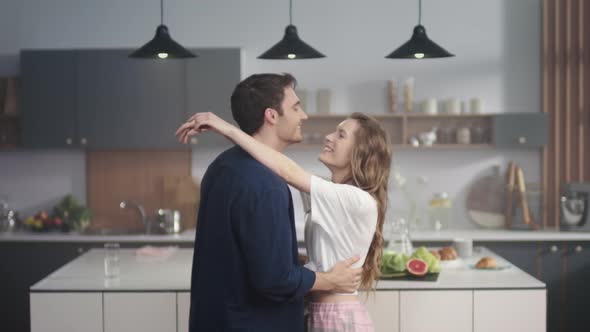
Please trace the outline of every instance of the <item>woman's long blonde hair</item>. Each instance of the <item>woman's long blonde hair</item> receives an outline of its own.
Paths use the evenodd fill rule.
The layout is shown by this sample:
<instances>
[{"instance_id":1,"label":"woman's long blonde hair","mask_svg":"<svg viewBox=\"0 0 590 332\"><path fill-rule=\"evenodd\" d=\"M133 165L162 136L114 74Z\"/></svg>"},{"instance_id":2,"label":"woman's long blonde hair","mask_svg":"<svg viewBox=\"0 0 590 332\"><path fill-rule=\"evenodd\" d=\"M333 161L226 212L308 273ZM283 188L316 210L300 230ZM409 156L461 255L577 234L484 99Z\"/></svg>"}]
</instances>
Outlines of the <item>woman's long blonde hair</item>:
<instances>
[{"instance_id":1,"label":"woman's long blonde hair","mask_svg":"<svg viewBox=\"0 0 590 332\"><path fill-rule=\"evenodd\" d=\"M355 132L355 142L352 153L351 162L351 174L353 182L357 187L366 191L377 201L378 211L377 227L370 246L363 268L361 280L361 288L366 290L373 289L374 283L380 276L380 268L383 250L383 227L388 201L388 183L391 165L391 148L388 141L386 132L377 120L362 113L354 113L348 118L356 120L359 126Z\"/></svg>"}]
</instances>

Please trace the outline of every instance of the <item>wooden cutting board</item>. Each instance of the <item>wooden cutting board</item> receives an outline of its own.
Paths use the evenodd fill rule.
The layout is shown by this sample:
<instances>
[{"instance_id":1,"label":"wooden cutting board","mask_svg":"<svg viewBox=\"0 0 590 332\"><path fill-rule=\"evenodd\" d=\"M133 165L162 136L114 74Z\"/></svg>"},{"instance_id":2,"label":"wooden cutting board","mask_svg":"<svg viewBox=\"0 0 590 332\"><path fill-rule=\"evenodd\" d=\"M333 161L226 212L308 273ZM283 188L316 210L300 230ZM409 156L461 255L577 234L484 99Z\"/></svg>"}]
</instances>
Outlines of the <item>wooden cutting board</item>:
<instances>
[{"instance_id":1,"label":"wooden cutting board","mask_svg":"<svg viewBox=\"0 0 590 332\"><path fill-rule=\"evenodd\" d=\"M484 228L501 228L505 226L505 214L506 199L505 180L498 170L494 170L491 174L484 176L475 180L469 188L466 201L467 214L471 221Z\"/></svg>"},{"instance_id":2,"label":"wooden cutting board","mask_svg":"<svg viewBox=\"0 0 590 332\"><path fill-rule=\"evenodd\" d=\"M91 229L124 228L143 228L137 212L132 209L121 209L118 204L124 200L134 201L144 206L147 215L153 216L159 208L179 209L182 214L182 218L185 228L194 227L198 202L198 187L191 177L191 160L190 151L88 151L86 155L87 171L87 204L93 213Z\"/></svg>"},{"instance_id":3,"label":"wooden cutting board","mask_svg":"<svg viewBox=\"0 0 590 332\"><path fill-rule=\"evenodd\" d=\"M181 218L185 229L196 227L196 217L198 213L198 209L200 198L200 188L195 179L191 176L163 176L162 208L173 209L179 210L181 213Z\"/></svg>"}]
</instances>

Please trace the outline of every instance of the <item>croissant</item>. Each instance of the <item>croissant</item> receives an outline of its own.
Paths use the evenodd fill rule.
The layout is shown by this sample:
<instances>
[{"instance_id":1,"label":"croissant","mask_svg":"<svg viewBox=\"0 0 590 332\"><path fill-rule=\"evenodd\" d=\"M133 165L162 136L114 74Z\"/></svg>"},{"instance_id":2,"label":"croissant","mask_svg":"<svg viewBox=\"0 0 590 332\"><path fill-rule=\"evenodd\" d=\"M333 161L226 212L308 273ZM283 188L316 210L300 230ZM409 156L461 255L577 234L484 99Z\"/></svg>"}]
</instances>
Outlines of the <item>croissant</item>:
<instances>
[{"instance_id":1,"label":"croissant","mask_svg":"<svg viewBox=\"0 0 590 332\"><path fill-rule=\"evenodd\" d=\"M492 257L487 256L482 258L476 263L475 267L478 268L484 269L485 268L495 268L497 265L496 260Z\"/></svg>"},{"instance_id":2,"label":"croissant","mask_svg":"<svg viewBox=\"0 0 590 332\"><path fill-rule=\"evenodd\" d=\"M443 247L443 248L439 250L439 255L440 253L441 260L453 260L457 259L458 256L457 253L454 248L450 247Z\"/></svg>"}]
</instances>

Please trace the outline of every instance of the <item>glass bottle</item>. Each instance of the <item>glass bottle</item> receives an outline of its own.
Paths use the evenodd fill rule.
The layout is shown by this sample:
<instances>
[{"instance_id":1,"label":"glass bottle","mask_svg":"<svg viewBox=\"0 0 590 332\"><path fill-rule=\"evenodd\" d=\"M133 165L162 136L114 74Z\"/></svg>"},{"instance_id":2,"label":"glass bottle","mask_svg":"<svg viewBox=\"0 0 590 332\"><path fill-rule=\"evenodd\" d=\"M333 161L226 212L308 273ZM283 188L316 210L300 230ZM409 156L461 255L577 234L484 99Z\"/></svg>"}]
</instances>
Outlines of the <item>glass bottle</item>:
<instances>
[{"instance_id":1,"label":"glass bottle","mask_svg":"<svg viewBox=\"0 0 590 332\"><path fill-rule=\"evenodd\" d=\"M397 218L392 221L391 232L389 238L389 242L386 249L397 253L401 253L405 254L409 256L413 254L413 248L411 240L409 233L409 229L407 224L404 218Z\"/></svg>"},{"instance_id":2,"label":"glass bottle","mask_svg":"<svg viewBox=\"0 0 590 332\"><path fill-rule=\"evenodd\" d=\"M429 203L428 207L430 220L434 230L438 231L442 229L447 229L450 227L452 204L448 194L445 192L438 192L440 193L435 193Z\"/></svg>"}]
</instances>

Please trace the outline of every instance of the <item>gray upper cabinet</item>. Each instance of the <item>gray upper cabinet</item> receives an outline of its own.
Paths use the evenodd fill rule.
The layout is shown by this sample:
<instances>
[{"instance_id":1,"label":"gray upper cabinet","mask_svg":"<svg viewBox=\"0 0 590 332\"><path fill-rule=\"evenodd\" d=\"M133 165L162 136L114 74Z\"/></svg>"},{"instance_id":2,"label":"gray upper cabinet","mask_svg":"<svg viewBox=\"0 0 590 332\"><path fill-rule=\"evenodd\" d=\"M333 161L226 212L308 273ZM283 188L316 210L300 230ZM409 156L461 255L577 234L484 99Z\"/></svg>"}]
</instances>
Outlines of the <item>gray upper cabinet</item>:
<instances>
[{"instance_id":1,"label":"gray upper cabinet","mask_svg":"<svg viewBox=\"0 0 590 332\"><path fill-rule=\"evenodd\" d=\"M77 64L77 79L79 83L77 105L79 116L79 130L81 143L91 149L151 149L184 148L175 138L174 132L184 118L185 109L184 92L184 66L181 60L144 60L130 59L126 56L133 50L89 50L79 52Z\"/></svg>"},{"instance_id":2,"label":"gray upper cabinet","mask_svg":"<svg viewBox=\"0 0 590 332\"><path fill-rule=\"evenodd\" d=\"M498 147L514 147L533 148L542 147L547 144L549 132L548 114L540 112L532 112L528 113L506 113L498 114L493 116L493 138L494 144Z\"/></svg>"},{"instance_id":3,"label":"gray upper cabinet","mask_svg":"<svg viewBox=\"0 0 590 332\"><path fill-rule=\"evenodd\" d=\"M183 60L151 60L129 59L130 49L61 51L53 50L22 51L21 56L23 120L23 141L25 147L53 148L58 147L77 147L93 149L185 149L189 147L177 142L174 132L187 117L195 112L211 110L225 119L232 120L229 105L231 92L240 79L240 51L236 48L194 50L199 54L198 58ZM200 146L218 144L226 140L208 133L193 141Z\"/></svg>"},{"instance_id":4,"label":"gray upper cabinet","mask_svg":"<svg viewBox=\"0 0 590 332\"><path fill-rule=\"evenodd\" d=\"M187 117L198 112L205 112L209 111L234 124L230 106L230 97L235 87L240 81L240 50L236 48L219 48L217 49L197 49L193 50L199 57L186 61L186 77ZM211 133L203 133L197 137L198 141L198 146L220 146L232 144L222 136Z\"/></svg>"},{"instance_id":5,"label":"gray upper cabinet","mask_svg":"<svg viewBox=\"0 0 590 332\"><path fill-rule=\"evenodd\" d=\"M76 51L22 51L20 60L21 80L20 98L22 107L22 142L25 147L36 148L49 148L75 146L76 138L76 124L77 120L76 105L76 77L75 73Z\"/></svg>"}]
</instances>

